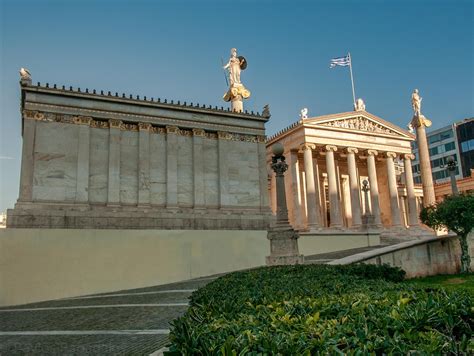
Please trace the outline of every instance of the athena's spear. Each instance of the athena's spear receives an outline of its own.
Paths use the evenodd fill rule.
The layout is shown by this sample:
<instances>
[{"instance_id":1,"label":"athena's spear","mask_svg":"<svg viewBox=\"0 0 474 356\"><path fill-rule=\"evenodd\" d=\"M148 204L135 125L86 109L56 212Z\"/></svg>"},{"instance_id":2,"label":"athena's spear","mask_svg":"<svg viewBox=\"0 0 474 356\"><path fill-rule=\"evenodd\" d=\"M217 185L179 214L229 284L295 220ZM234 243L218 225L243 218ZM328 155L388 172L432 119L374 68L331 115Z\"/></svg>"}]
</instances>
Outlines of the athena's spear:
<instances>
[{"instance_id":1,"label":"athena's spear","mask_svg":"<svg viewBox=\"0 0 474 356\"><path fill-rule=\"evenodd\" d=\"M227 78L227 74L225 69L223 69L224 71L225 79L227 87L228 86L229 86ZM224 67L224 62L222 57L221 56L221 61L222 67Z\"/></svg>"}]
</instances>

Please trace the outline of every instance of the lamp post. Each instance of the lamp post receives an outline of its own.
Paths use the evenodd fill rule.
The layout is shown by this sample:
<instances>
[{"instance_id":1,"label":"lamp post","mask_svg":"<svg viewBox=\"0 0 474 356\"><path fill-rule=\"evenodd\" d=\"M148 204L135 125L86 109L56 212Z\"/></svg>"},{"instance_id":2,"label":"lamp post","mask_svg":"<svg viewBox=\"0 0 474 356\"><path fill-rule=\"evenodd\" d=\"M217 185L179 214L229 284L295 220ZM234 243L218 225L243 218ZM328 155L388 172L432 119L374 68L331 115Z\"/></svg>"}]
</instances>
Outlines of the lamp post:
<instances>
[{"instance_id":1,"label":"lamp post","mask_svg":"<svg viewBox=\"0 0 474 356\"><path fill-rule=\"evenodd\" d=\"M298 245L299 234L290 226L288 219L288 213L286 201L286 196L284 178L284 173L288 170L288 165L285 161L285 157L283 156L284 148L282 144L278 142L273 145L272 150L273 154L271 167L276 175L277 210L276 219L276 224L268 229L267 237L270 241L270 256L265 257L267 265L283 265L304 264L304 259L303 255L299 254Z\"/></svg>"},{"instance_id":2,"label":"lamp post","mask_svg":"<svg viewBox=\"0 0 474 356\"><path fill-rule=\"evenodd\" d=\"M452 192L453 195L459 195L459 193L455 177L457 164L453 157L449 156L446 160L447 171L449 172L451 184Z\"/></svg>"}]
</instances>

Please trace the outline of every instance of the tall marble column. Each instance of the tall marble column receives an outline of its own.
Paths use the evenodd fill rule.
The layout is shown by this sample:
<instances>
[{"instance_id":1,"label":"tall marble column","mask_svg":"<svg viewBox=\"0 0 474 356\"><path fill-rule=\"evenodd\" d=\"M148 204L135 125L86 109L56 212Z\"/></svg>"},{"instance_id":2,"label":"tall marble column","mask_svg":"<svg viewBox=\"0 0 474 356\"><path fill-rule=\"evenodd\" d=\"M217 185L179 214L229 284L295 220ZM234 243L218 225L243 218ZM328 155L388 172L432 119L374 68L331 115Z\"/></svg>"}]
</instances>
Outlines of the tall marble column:
<instances>
[{"instance_id":1,"label":"tall marble column","mask_svg":"<svg viewBox=\"0 0 474 356\"><path fill-rule=\"evenodd\" d=\"M76 197L75 201L79 203L88 203L89 197L89 171L90 163L89 165L90 151L90 124L93 118L89 117L80 117L76 119L76 123L79 125L78 142L77 172L76 187Z\"/></svg>"},{"instance_id":2,"label":"tall marble column","mask_svg":"<svg viewBox=\"0 0 474 356\"><path fill-rule=\"evenodd\" d=\"M316 186L314 176L314 172L312 150L316 147L312 144L305 143L301 147L304 154L304 167L305 171L306 191L307 212L308 222L308 228L312 229L316 228L320 226L318 217L319 213L319 206L318 201L316 195Z\"/></svg>"},{"instance_id":3,"label":"tall marble column","mask_svg":"<svg viewBox=\"0 0 474 356\"><path fill-rule=\"evenodd\" d=\"M416 114L412 120L412 124L416 129L416 134L418 149L420 169L423 191L423 205L426 207L435 204L435 197L433 181L432 175L431 164L429 154L428 144L425 129L427 122L426 118L422 115L416 116Z\"/></svg>"},{"instance_id":4,"label":"tall marble column","mask_svg":"<svg viewBox=\"0 0 474 356\"><path fill-rule=\"evenodd\" d=\"M177 185L178 175L178 138L179 128L174 126L166 126L166 168L167 172L166 177L166 208L177 208L178 204L178 183Z\"/></svg>"},{"instance_id":5,"label":"tall marble column","mask_svg":"<svg viewBox=\"0 0 474 356\"><path fill-rule=\"evenodd\" d=\"M205 205L205 190L204 175L205 177L204 166L203 141L206 132L202 129L195 128L191 131L193 131L193 186L194 194L193 205L195 209L203 208Z\"/></svg>"},{"instance_id":6,"label":"tall marble column","mask_svg":"<svg viewBox=\"0 0 474 356\"><path fill-rule=\"evenodd\" d=\"M150 205L150 132L152 125L149 123L139 123L139 146L138 169L138 206L146 206Z\"/></svg>"},{"instance_id":7,"label":"tall marble column","mask_svg":"<svg viewBox=\"0 0 474 356\"><path fill-rule=\"evenodd\" d=\"M108 194L107 205L111 206L120 204L120 153L121 133L120 128L122 124L121 120L111 119L113 120L109 120L109 162L108 175Z\"/></svg>"},{"instance_id":8,"label":"tall marble column","mask_svg":"<svg viewBox=\"0 0 474 356\"><path fill-rule=\"evenodd\" d=\"M376 166L375 156L379 153L375 150L368 150L367 153L368 154L367 158L368 172L370 188L371 204L371 208L372 208L371 212L374 218L374 225L381 225L380 211L379 198L379 192L377 179Z\"/></svg>"},{"instance_id":9,"label":"tall marble column","mask_svg":"<svg viewBox=\"0 0 474 356\"><path fill-rule=\"evenodd\" d=\"M324 227L324 222L322 213L323 209L322 191L320 179L321 175L320 174L320 169L319 165L318 160L317 158L313 158L313 172L315 184L316 205L317 219L318 222L320 227Z\"/></svg>"},{"instance_id":10,"label":"tall marble column","mask_svg":"<svg viewBox=\"0 0 474 356\"><path fill-rule=\"evenodd\" d=\"M411 160L415 158L413 154L404 154L404 165L406 185L407 192L408 206L408 226L418 226L418 218L417 207L413 176L412 169L412 165Z\"/></svg>"},{"instance_id":11,"label":"tall marble column","mask_svg":"<svg viewBox=\"0 0 474 356\"><path fill-rule=\"evenodd\" d=\"M397 227L401 226L401 220L399 203L398 198L398 189L397 185L395 168L394 164L394 160L397 156L397 154L393 152L386 152L386 160L388 180L389 192L390 197L391 217L393 227Z\"/></svg>"},{"instance_id":12,"label":"tall marble column","mask_svg":"<svg viewBox=\"0 0 474 356\"><path fill-rule=\"evenodd\" d=\"M328 179L328 189L330 209L330 227L341 227L342 225L341 215L338 194L337 182L335 162L334 156L334 152L338 150L336 146L328 145L326 148L326 163Z\"/></svg>"},{"instance_id":13,"label":"tall marble column","mask_svg":"<svg viewBox=\"0 0 474 356\"><path fill-rule=\"evenodd\" d=\"M359 181L357 173L355 154L359 152L356 148L349 147L347 150L347 157L349 177L350 191L351 200L352 220L352 227L359 227L361 224L361 217L359 187Z\"/></svg>"},{"instance_id":14,"label":"tall marble column","mask_svg":"<svg viewBox=\"0 0 474 356\"><path fill-rule=\"evenodd\" d=\"M22 134L23 138L22 147L21 173L20 177L19 202L30 202L33 198L33 185L34 163L34 148L36 129L36 120L28 115L28 112L24 112L23 117L23 130Z\"/></svg>"},{"instance_id":15,"label":"tall marble column","mask_svg":"<svg viewBox=\"0 0 474 356\"><path fill-rule=\"evenodd\" d=\"M301 202L300 196L299 181L299 171L298 152L292 150L289 155L289 162L290 184L291 188L289 193L291 194L293 205L292 213L294 228L299 229L303 228L303 208Z\"/></svg>"}]
</instances>

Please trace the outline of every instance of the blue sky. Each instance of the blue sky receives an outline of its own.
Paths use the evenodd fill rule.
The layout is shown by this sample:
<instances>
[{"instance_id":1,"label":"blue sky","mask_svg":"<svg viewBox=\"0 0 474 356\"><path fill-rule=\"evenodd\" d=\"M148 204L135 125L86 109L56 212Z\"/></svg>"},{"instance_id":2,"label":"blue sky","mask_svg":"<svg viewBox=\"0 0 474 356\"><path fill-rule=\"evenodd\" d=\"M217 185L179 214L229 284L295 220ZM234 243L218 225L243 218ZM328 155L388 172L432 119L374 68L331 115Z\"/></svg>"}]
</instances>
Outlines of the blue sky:
<instances>
[{"instance_id":1,"label":"blue sky","mask_svg":"<svg viewBox=\"0 0 474 356\"><path fill-rule=\"evenodd\" d=\"M272 116L267 126L267 134L272 134L297 120L301 107L309 107L309 117L352 110L352 96L348 68L329 69L329 58L343 55L350 51L352 55L356 95L365 99L368 111L405 128L411 117L410 95L414 88L419 88L423 101L423 113L432 120L434 129L473 115L473 37L474 1L249 1L104 1L0 0L0 211L13 207L18 195L21 151L19 67L27 67L36 82L128 93L222 106L226 85L220 62L227 59L232 46L248 59L248 68L242 74L242 82L252 91L252 97L244 104L248 110L260 111L265 104L270 104Z\"/></svg>"}]
</instances>

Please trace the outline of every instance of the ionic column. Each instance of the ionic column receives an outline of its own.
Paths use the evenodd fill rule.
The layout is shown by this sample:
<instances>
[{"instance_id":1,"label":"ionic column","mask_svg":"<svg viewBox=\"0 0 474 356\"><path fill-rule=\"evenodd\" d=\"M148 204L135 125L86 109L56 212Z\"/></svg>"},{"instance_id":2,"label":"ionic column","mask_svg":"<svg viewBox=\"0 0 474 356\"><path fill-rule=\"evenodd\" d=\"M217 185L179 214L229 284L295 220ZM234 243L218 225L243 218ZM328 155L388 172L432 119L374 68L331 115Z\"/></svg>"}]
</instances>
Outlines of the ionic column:
<instances>
[{"instance_id":1,"label":"ionic column","mask_svg":"<svg viewBox=\"0 0 474 356\"><path fill-rule=\"evenodd\" d=\"M205 136L205 131L202 129L193 128L193 181L194 197L193 204L194 208L203 208L205 205L205 197L204 168L203 144L203 140Z\"/></svg>"},{"instance_id":2,"label":"ionic column","mask_svg":"<svg viewBox=\"0 0 474 356\"><path fill-rule=\"evenodd\" d=\"M433 180L432 176L431 163L429 155L429 151L425 128L426 125L424 116L418 117L415 116L412 122L416 129L416 135L418 147L420 170L423 192L423 204L425 207L431 205L435 203L435 198Z\"/></svg>"},{"instance_id":3,"label":"ionic column","mask_svg":"<svg viewBox=\"0 0 474 356\"><path fill-rule=\"evenodd\" d=\"M121 135L120 128L122 124L122 120L109 120L109 150L108 183L108 194L107 205L120 205L120 147Z\"/></svg>"},{"instance_id":4,"label":"ionic column","mask_svg":"<svg viewBox=\"0 0 474 356\"><path fill-rule=\"evenodd\" d=\"M289 165L290 174L291 180L290 185L291 187L290 192L293 203L292 215L293 219L294 228L298 229L303 227L303 209L299 193L300 192L299 185L299 170L298 153L295 151L291 151L289 155L290 160Z\"/></svg>"},{"instance_id":5,"label":"ionic column","mask_svg":"<svg viewBox=\"0 0 474 356\"><path fill-rule=\"evenodd\" d=\"M316 203L317 220L320 226L324 228L324 221L322 212L323 210L322 194L322 189L320 179L321 175L320 173L320 169L317 158L313 158L313 168L315 185L316 197L317 205Z\"/></svg>"},{"instance_id":6,"label":"ionic column","mask_svg":"<svg viewBox=\"0 0 474 356\"><path fill-rule=\"evenodd\" d=\"M408 226L418 226L418 218L416 197L415 193L413 176L412 169L412 165L411 160L415 158L413 154L404 154L404 165L406 185L407 192L408 206Z\"/></svg>"},{"instance_id":7,"label":"ionic column","mask_svg":"<svg viewBox=\"0 0 474 356\"><path fill-rule=\"evenodd\" d=\"M360 204L359 185L356 165L355 154L359 151L355 148L349 147L347 150L347 157L349 177L350 191L351 200L352 220L352 225L355 227L359 227L361 224L361 215Z\"/></svg>"},{"instance_id":8,"label":"ionic column","mask_svg":"<svg viewBox=\"0 0 474 356\"><path fill-rule=\"evenodd\" d=\"M375 150L368 150L367 153L368 154L367 158L368 172L370 188L371 204L371 208L372 208L371 212L374 218L374 225L381 225L380 213L379 196L379 192L377 178L375 157L379 153Z\"/></svg>"},{"instance_id":9,"label":"ionic column","mask_svg":"<svg viewBox=\"0 0 474 356\"><path fill-rule=\"evenodd\" d=\"M387 170L390 201L392 226L401 226L401 219L399 206L398 201L398 191L396 179L396 175L394 163L394 159L397 155L393 152L386 152L386 158Z\"/></svg>"},{"instance_id":10,"label":"ionic column","mask_svg":"<svg viewBox=\"0 0 474 356\"><path fill-rule=\"evenodd\" d=\"M139 123L139 141L138 174L138 206L145 206L150 205L150 132L152 125L149 123Z\"/></svg>"},{"instance_id":11,"label":"ionic column","mask_svg":"<svg viewBox=\"0 0 474 356\"><path fill-rule=\"evenodd\" d=\"M326 148L326 163L328 179L328 189L330 208L330 227L341 227L342 225L339 200L338 195L337 181L335 163L334 156L334 152L338 150L336 146L327 145Z\"/></svg>"},{"instance_id":12,"label":"ionic column","mask_svg":"<svg viewBox=\"0 0 474 356\"><path fill-rule=\"evenodd\" d=\"M81 203L87 203L89 199L89 173L90 141L90 124L93 118L89 117L79 117L74 121L79 125L78 140L77 174L76 183L76 197L75 201Z\"/></svg>"},{"instance_id":13,"label":"ionic column","mask_svg":"<svg viewBox=\"0 0 474 356\"><path fill-rule=\"evenodd\" d=\"M319 207L316 195L316 189L315 184L312 151L316 146L306 143L301 146L301 150L303 150L304 156L304 163L306 186L306 199L307 205L308 227L309 229L319 227L319 221L318 217L319 213Z\"/></svg>"},{"instance_id":14,"label":"ionic column","mask_svg":"<svg viewBox=\"0 0 474 356\"><path fill-rule=\"evenodd\" d=\"M167 208L176 208L178 205L178 182L177 184L178 176L178 135L179 131L178 127L172 126L166 126L166 169L167 173L166 178L166 204Z\"/></svg>"},{"instance_id":15,"label":"ionic column","mask_svg":"<svg viewBox=\"0 0 474 356\"><path fill-rule=\"evenodd\" d=\"M34 150L36 127L36 120L31 116L34 116L25 110L23 114L23 129L22 136L23 140L22 145L22 154L21 167L20 182L19 197L18 201L23 202L29 202L33 200L33 187L34 165Z\"/></svg>"}]
</instances>

